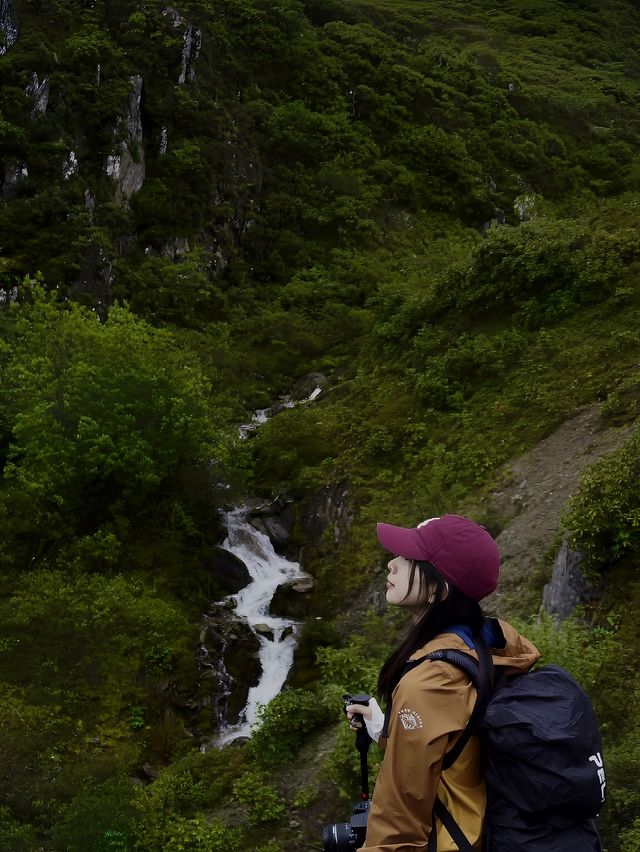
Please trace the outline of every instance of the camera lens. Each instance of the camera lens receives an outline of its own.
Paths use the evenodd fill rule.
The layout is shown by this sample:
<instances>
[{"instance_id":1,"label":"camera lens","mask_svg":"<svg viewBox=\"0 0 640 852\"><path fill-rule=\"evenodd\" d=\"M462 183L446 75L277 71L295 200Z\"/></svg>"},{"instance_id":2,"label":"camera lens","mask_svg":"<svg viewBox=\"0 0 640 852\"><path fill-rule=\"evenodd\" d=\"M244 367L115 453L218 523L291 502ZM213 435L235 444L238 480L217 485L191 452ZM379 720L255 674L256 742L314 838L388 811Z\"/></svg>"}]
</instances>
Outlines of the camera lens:
<instances>
[{"instance_id":1,"label":"camera lens","mask_svg":"<svg viewBox=\"0 0 640 852\"><path fill-rule=\"evenodd\" d=\"M349 823L340 823L326 826L323 830L323 849L327 852L341 852L344 850L356 849L356 839Z\"/></svg>"}]
</instances>

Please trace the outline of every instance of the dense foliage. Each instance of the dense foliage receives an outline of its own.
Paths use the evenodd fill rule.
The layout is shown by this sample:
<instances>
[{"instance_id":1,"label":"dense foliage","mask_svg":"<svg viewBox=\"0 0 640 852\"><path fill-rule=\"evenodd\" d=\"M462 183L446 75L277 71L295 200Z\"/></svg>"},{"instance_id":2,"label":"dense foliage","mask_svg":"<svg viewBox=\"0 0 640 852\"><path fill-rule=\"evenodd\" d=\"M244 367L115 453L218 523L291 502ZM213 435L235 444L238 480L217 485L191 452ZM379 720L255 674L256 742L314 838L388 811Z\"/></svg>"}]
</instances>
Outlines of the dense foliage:
<instances>
[{"instance_id":1,"label":"dense foliage","mask_svg":"<svg viewBox=\"0 0 640 852\"><path fill-rule=\"evenodd\" d=\"M319 846L318 820L342 819L356 790L357 757L350 734L339 722L342 690L372 686L400 622L366 611L379 557L370 530L378 518L407 523L448 508L471 512L497 533L507 519L484 514L485 499L507 461L532 446L582 406L599 402L607 422L629 428L638 417L640 333L639 9L629 0L551 0L457 3L446 0L184 0L171 8L155 0L12 2L2 5L0 56L0 690L2 696L0 850L287 850ZM301 523L293 534L317 583L312 614L305 625L292 687L264 709L250 747L195 751L169 695L194 689L198 618L220 594L207 559L219 537L218 508L249 493L269 498L285 490L300 508L337 483L346 484L351 522L346 537L306 541ZM608 852L631 852L638 846L638 559L640 548L637 487L640 447L636 431L622 448L587 472L563 519L607 593L587 621L525 626L547 656L574 670L594 696L608 747L610 804L601 818ZM317 403L281 412L243 443L236 427L311 370L324 372L328 385ZM541 573L524 583L510 615L528 621L539 608Z\"/></svg>"}]
</instances>

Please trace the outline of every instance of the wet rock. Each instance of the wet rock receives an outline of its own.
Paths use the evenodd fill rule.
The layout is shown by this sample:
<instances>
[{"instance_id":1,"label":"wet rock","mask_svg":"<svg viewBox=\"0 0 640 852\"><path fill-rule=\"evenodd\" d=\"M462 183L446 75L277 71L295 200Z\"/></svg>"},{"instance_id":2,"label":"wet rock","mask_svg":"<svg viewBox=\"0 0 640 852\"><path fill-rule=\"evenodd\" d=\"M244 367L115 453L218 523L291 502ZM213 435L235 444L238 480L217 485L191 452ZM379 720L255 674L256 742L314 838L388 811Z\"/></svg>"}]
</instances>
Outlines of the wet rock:
<instances>
[{"instance_id":1,"label":"wet rock","mask_svg":"<svg viewBox=\"0 0 640 852\"><path fill-rule=\"evenodd\" d=\"M268 518L254 518L250 519L251 524L254 528L267 535L275 549L280 550L285 547L290 538L290 531L279 518Z\"/></svg>"},{"instance_id":2,"label":"wet rock","mask_svg":"<svg viewBox=\"0 0 640 852\"><path fill-rule=\"evenodd\" d=\"M193 715L190 725L191 729L197 728L201 717L206 715L207 707L224 708L224 719L220 719L218 713L212 723L216 726L221 723L237 724L246 705L249 689L258 684L261 673L259 657L259 640L248 625L223 607L216 607L203 621L198 654L211 662L218 674L223 671L219 661L224 660L224 678L212 677L206 673L212 668L204 667L197 692L199 703L198 709Z\"/></svg>"},{"instance_id":3,"label":"wet rock","mask_svg":"<svg viewBox=\"0 0 640 852\"><path fill-rule=\"evenodd\" d=\"M274 641L274 635L273 630L268 624L264 623L253 624L253 627L256 633L266 638L270 641Z\"/></svg>"},{"instance_id":4,"label":"wet rock","mask_svg":"<svg viewBox=\"0 0 640 852\"><path fill-rule=\"evenodd\" d=\"M294 386L292 394L294 399L298 401L309 399L318 389L321 391L326 387L328 380L324 374L319 372L310 372L297 380Z\"/></svg>"},{"instance_id":5,"label":"wet rock","mask_svg":"<svg viewBox=\"0 0 640 852\"><path fill-rule=\"evenodd\" d=\"M309 593L313 592L314 580L310 575L300 579L296 579L282 584L277 588L270 605L270 613L275 616L300 620L309 614L311 606L311 597Z\"/></svg>"},{"instance_id":6,"label":"wet rock","mask_svg":"<svg viewBox=\"0 0 640 852\"><path fill-rule=\"evenodd\" d=\"M268 536L274 548L281 552L285 549L290 540L291 534L295 526L296 519L295 514L286 497L280 495L271 502L259 504L251 507L248 518L253 527Z\"/></svg>"},{"instance_id":7,"label":"wet rock","mask_svg":"<svg viewBox=\"0 0 640 852\"><path fill-rule=\"evenodd\" d=\"M210 569L217 584L222 590L232 594L236 593L249 584L251 579L249 571L246 565L239 557L220 546L214 546L209 555L203 562L203 567Z\"/></svg>"}]
</instances>

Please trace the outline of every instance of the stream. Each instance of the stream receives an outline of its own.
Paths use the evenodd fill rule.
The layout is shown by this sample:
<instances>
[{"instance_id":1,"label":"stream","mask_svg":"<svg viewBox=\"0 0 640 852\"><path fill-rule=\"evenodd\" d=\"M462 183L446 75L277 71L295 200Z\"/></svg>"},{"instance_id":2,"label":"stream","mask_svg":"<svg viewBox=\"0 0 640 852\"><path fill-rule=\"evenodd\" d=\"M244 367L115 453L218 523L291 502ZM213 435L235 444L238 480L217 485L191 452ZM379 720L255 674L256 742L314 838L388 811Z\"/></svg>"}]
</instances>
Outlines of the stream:
<instances>
[{"instance_id":1,"label":"stream","mask_svg":"<svg viewBox=\"0 0 640 852\"><path fill-rule=\"evenodd\" d=\"M215 737L214 745L221 746L237 738L250 735L251 727L257 720L258 706L266 704L281 691L293 662L298 622L290 619L271 616L269 612L270 603L278 586L287 581L304 577L299 564L288 560L276 553L268 536L254 528L247 520L247 508L239 507L226 514L228 535L222 546L240 559L247 565L252 581L238 593L228 597L236 600L235 613L246 622L259 641L259 658L262 671L258 684L249 690L247 703L241 714L240 724L228 726Z\"/></svg>"},{"instance_id":2,"label":"stream","mask_svg":"<svg viewBox=\"0 0 640 852\"><path fill-rule=\"evenodd\" d=\"M259 707L266 704L280 693L292 665L297 639L296 634L300 624L295 620L269 615L271 602L278 586L289 581L306 577L299 565L277 554L269 537L249 523L249 509L242 505L226 513L224 520L228 532L222 547L240 559L245 565L251 578L249 584L238 592L227 597L225 601L234 603L235 616L245 622L258 640L261 672L257 685L249 689L246 704L240 714L238 724L228 724L226 718L226 703L223 699L231 693L231 683L222 658L216 668L218 682L222 691L219 713L220 731L205 748L220 747L237 738L250 736L251 729L257 720ZM315 400L321 392L321 386L316 386L306 398L295 401L290 397L282 397L274 406L254 412L251 422L238 428L241 438L246 439L262 424L279 411Z\"/></svg>"}]
</instances>

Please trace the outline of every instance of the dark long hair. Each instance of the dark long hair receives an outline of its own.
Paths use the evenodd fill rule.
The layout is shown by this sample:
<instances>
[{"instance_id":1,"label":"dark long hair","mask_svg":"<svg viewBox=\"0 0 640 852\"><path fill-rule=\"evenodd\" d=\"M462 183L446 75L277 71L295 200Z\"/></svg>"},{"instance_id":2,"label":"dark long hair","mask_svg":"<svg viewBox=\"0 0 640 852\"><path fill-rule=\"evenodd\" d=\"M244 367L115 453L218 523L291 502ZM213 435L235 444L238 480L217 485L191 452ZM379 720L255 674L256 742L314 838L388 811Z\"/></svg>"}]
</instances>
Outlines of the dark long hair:
<instances>
[{"instance_id":1,"label":"dark long hair","mask_svg":"<svg viewBox=\"0 0 640 852\"><path fill-rule=\"evenodd\" d=\"M430 601L424 614L412 626L384 663L378 679L378 694L389 703L393 691L400 679L405 664L412 654L437 635L456 625L466 625L474 632L481 630L484 617L483 612L478 602L473 600L448 583L443 576L430 562L412 560L409 581L409 593L415 581L419 582L419 589L428 591Z\"/></svg>"}]
</instances>

